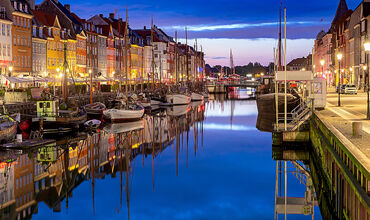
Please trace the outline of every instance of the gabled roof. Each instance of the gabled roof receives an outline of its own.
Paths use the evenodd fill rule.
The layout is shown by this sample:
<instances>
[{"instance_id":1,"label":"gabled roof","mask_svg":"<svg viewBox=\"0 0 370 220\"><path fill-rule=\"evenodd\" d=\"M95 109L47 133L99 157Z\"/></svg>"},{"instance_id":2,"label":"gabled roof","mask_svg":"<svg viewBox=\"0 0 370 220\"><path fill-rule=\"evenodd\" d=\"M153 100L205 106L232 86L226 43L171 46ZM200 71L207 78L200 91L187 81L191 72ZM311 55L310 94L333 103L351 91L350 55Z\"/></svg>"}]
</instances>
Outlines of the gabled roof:
<instances>
[{"instance_id":1,"label":"gabled roof","mask_svg":"<svg viewBox=\"0 0 370 220\"><path fill-rule=\"evenodd\" d=\"M347 5L346 0L340 0L335 16L332 22L332 24L334 24L338 22L342 17L344 15L345 15L348 10L348 6Z\"/></svg>"},{"instance_id":2,"label":"gabled roof","mask_svg":"<svg viewBox=\"0 0 370 220\"><path fill-rule=\"evenodd\" d=\"M307 58L303 57L302 58L298 58L294 59L288 64L286 65L289 66L302 66L307 65Z\"/></svg>"},{"instance_id":3,"label":"gabled roof","mask_svg":"<svg viewBox=\"0 0 370 220\"><path fill-rule=\"evenodd\" d=\"M74 23L81 26L82 24L72 15L70 11L63 6L58 0L49 0L54 3L59 10L64 14Z\"/></svg>"},{"instance_id":4,"label":"gabled roof","mask_svg":"<svg viewBox=\"0 0 370 220\"><path fill-rule=\"evenodd\" d=\"M61 28L61 26L59 22L58 18L55 14L51 14L44 12L40 11L32 10L32 12L34 15L35 20L36 18L37 24L41 24L48 27L56 27Z\"/></svg>"}]
</instances>

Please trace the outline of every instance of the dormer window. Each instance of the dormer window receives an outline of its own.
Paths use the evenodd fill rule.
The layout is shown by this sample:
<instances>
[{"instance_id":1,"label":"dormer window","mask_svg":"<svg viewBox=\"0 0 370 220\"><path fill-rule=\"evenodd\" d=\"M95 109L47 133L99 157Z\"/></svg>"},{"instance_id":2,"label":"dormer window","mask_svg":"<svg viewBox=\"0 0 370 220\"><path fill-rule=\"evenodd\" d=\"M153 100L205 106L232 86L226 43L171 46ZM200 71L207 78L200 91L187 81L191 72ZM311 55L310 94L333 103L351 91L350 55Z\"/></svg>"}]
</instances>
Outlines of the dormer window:
<instances>
[{"instance_id":1,"label":"dormer window","mask_svg":"<svg viewBox=\"0 0 370 220\"><path fill-rule=\"evenodd\" d=\"M19 8L20 11L23 11L22 3L20 3Z\"/></svg>"},{"instance_id":2,"label":"dormer window","mask_svg":"<svg viewBox=\"0 0 370 220\"><path fill-rule=\"evenodd\" d=\"M14 9L17 10L18 10L17 7L17 3L18 2L14 1Z\"/></svg>"},{"instance_id":3,"label":"dormer window","mask_svg":"<svg viewBox=\"0 0 370 220\"><path fill-rule=\"evenodd\" d=\"M28 7L26 3L25 8L25 12L28 13Z\"/></svg>"},{"instance_id":4,"label":"dormer window","mask_svg":"<svg viewBox=\"0 0 370 220\"><path fill-rule=\"evenodd\" d=\"M48 28L48 31L50 37L51 35L51 28Z\"/></svg>"},{"instance_id":5,"label":"dormer window","mask_svg":"<svg viewBox=\"0 0 370 220\"><path fill-rule=\"evenodd\" d=\"M33 27L33 36L37 36L36 35L37 32L36 27Z\"/></svg>"},{"instance_id":6,"label":"dormer window","mask_svg":"<svg viewBox=\"0 0 370 220\"><path fill-rule=\"evenodd\" d=\"M39 36L42 37L43 37L43 33L42 30L44 29L40 28L39 29Z\"/></svg>"}]
</instances>

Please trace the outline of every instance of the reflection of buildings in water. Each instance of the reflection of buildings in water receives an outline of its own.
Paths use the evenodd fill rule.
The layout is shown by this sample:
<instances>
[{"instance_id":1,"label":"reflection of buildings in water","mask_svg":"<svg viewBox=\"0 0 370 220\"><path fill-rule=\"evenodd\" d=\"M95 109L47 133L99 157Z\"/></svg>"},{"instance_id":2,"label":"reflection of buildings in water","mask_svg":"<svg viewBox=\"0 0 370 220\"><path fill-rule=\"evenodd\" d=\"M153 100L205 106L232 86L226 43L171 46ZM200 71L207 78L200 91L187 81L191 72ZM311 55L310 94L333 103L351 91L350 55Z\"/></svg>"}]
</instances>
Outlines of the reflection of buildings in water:
<instances>
[{"instance_id":1,"label":"reflection of buildings in water","mask_svg":"<svg viewBox=\"0 0 370 220\"><path fill-rule=\"evenodd\" d=\"M0 219L15 219L15 205L16 201L14 195L14 163L10 163L2 162L4 163L0 163L0 215Z\"/></svg>"},{"instance_id":2,"label":"reflection of buildings in water","mask_svg":"<svg viewBox=\"0 0 370 220\"><path fill-rule=\"evenodd\" d=\"M318 205L315 192L314 187L312 183L312 179L307 166L305 166L302 162L298 161L291 161L290 163L284 160L284 166L282 166L282 161L277 161L276 172L275 197L275 219L278 219L278 215L298 214L305 215L312 215L312 219L314 219L314 207ZM303 197L289 197L287 194L288 189L287 188L287 175L291 174L302 184L306 187L305 196ZM282 184L282 176L284 179ZM284 189L281 189L283 185Z\"/></svg>"},{"instance_id":3,"label":"reflection of buildings in water","mask_svg":"<svg viewBox=\"0 0 370 220\"><path fill-rule=\"evenodd\" d=\"M92 180L92 198L94 202L94 178L104 179L107 174L115 178L117 173L126 174L126 181L125 188L128 188L128 179L132 172L130 163L140 154L152 156L154 166L154 159L158 154L176 141L177 158L180 145L180 140L184 141L183 135L185 132L189 133L191 127L194 126L195 142L198 142L199 122L204 121L204 103L197 103L178 110L173 109L150 116L145 116L140 126L133 126L123 125L122 128L116 127L112 129L116 131L126 131L121 133L111 133L104 131L87 136L83 136L61 141L39 148L31 153L18 156L13 164L4 164L9 167L7 182L1 174L0 181L0 193L5 199L0 201L0 216L8 216L12 219L17 218L22 219L31 217L33 213L37 213L37 202L43 202L53 211L58 212L62 211L61 202L66 199L66 208L68 208L68 201L71 197L73 189L86 180ZM126 191L127 205L129 204L129 195ZM7 155L5 159L13 155Z\"/></svg>"}]
</instances>

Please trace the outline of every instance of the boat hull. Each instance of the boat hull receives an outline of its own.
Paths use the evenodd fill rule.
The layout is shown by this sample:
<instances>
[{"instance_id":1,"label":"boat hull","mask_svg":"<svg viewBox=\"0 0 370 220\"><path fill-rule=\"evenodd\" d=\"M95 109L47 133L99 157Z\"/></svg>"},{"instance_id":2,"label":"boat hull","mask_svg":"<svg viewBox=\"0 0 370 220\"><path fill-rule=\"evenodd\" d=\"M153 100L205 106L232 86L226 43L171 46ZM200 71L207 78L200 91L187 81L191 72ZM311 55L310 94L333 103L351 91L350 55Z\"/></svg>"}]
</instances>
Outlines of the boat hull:
<instances>
[{"instance_id":1,"label":"boat hull","mask_svg":"<svg viewBox=\"0 0 370 220\"><path fill-rule=\"evenodd\" d=\"M204 99L203 95L196 93L192 93L191 96L191 100L194 101L203 101Z\"/></svg>"},{"instance_id":2,"label":"boat hull","mask_svg":"<svg viewBox=\"0 0 370 220\"><path fill-rule=\"evenodd\" d=\"M186 105L190 103L191 101L191 97L185 95L179 94L175 94L171 95L167 95L166 98L167 103L171 104L172 105Z\"/></svg>"},{"instance_id":3,"label":"boat hull","mask_svg":"<svg viewBox=\"0 0 370 220\"><path fill-rule=\"evenodd\" d=\"M0 130L0 143L4 143L12 141L15 138L17 130L17 125L16 123L12 123L14 124L9 127L4 129L5 130Z\"/></svg>"},{"instance_id":4,"label":"boat hull","mask_svg":"<svg viewBox=\"0 0 370 220\"><path fill-rule=\"evenodd\" d=\"M144 124L143 120L138 120L133 122L121 123L109 124L104 127L103 130L111 134L116 134L123 133L131 131L139 130L144 129Z\"/></svg>"},{"instance_id":5,"label":"boat hull","mask_svg":"<svg viewBox=\"0 0 370 220\"><path fill-rule=\"evenodd\" d=\"M103 111L104 117L112 122L112 123L129 122L140 120L143 117L144 113L144 109L136 110L132 110L114 109L111 109Z\"/></svg>"}]
</instances>

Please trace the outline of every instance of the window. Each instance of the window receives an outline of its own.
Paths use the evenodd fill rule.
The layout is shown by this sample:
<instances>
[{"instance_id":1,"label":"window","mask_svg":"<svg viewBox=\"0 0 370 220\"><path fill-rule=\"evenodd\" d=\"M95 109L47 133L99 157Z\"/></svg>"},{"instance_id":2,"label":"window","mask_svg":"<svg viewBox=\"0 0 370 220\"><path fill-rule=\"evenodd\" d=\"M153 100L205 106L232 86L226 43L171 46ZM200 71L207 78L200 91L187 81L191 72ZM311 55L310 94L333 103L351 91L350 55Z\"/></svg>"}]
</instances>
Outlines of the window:
<instances>
[{"instance_id":1,"label":"window","mask_svg":"<svg viewBox=\"0 0 370 220\"><path fill-rule=\"evenodd\" d=\"M6 56L6 45L4 43L3 48L3 53L2 51L3 56Z\"/></svg>"},{"instance_id":2,"label":"window","mask_svg":"<svg viewBox=\"0 0 370 220\"><path fill-rule=\"evenodd\" d=\"M23 18L20 18L20 26L23 27Z\"/></svg>"},{"instance_id":3,"label":"window","mask_svg":"<svg viewBox=\"0 0 370 220\"><path fill-rule=\"evenodd\" d=\"M39 36L42 37L43 37L43 35L42 28L39 28Z\"/></svg>"},{"instance_id":4,"label":"window","mask_svg":"<svg viewBox=\"0 0 370 220\"><path fill-rule=\"evenodd\" d=\"M10 45L7 45L7 55L10 57L11 56L10 51Z\"/></svg>"},{"instance_id":5,"label":"window","mask_svg":"<svg viewBox=\"0 0 370 220\"><path fill-rule=\"evenodd\" d=\"M7 36L10 36L10 26L11 25L7 24Z\"/></svg>"},{"instance_id":6,"label":"window","mask_svg":"<svg viewBox=\"0 0 370 220\"><path fill-rule=\"evenodd\" d=\"M36 36L37 31L36 27L33 27L33 36Z\"/></svg>"}]
</instances>

